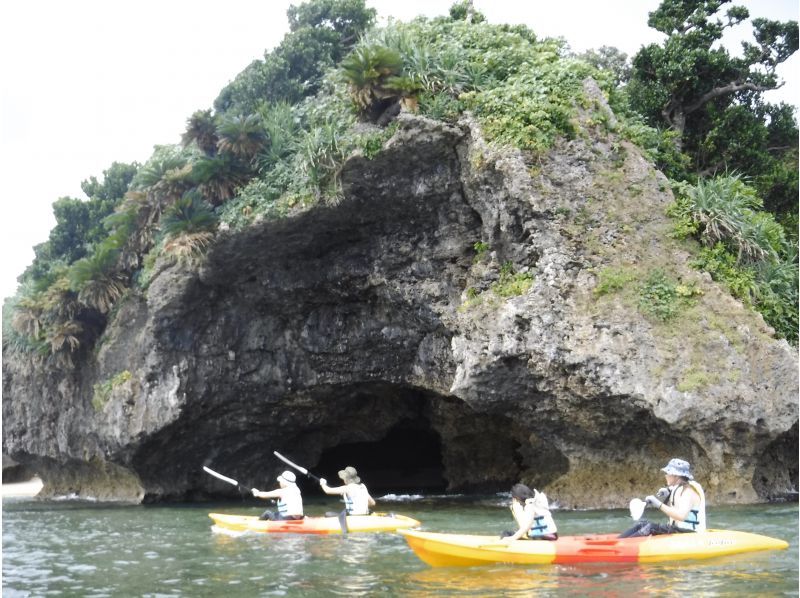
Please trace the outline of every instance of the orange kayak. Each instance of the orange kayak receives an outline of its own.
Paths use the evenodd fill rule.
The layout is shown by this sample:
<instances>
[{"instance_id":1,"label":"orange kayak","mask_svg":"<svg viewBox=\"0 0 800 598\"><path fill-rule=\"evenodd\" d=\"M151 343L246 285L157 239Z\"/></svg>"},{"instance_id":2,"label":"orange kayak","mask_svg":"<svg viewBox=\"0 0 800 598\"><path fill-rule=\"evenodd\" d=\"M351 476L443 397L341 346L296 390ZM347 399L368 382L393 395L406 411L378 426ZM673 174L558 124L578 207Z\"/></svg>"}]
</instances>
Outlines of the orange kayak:
<instances>
[{"instance_id":1,"label":"orange kayak","mask_svg":"<svg viewBox=\"0 0 800 598\"><path fill-rule=\"evenodd\" d=\"M598 562L614 563L667 561L671 560L702 559L745 552L788 548L788 542L766 536L740 531L712 530L696 533L683 533L622 539L613 534L577 536L563 536L555 541L518 540L507 543L501 542L497 536L468 535L424 532L416 530L399 530L405 537L409 545L421 560L432 566L471 566L495 563L546 564Z\"/></svg>"},{"instance_id":2,"label":"orange kayak","mask_svg":"<svg viewBox=\"0 0 800 598\"><path fill-rule=\"evenodd\" d=\"M215 526L230 531L243 532L247 531L267 533L339 534L342 532L338 517L306 517L300 520L271 521L267 520L261 520L255 516L236 515L217 513L209 513L209 517L214 521ZM364 532L395 531L402 528L408 528L420 526L420 521L401 515L379 513L370 515L354 516L346 517L348 532Z\"/></svg>"}]
</instances>

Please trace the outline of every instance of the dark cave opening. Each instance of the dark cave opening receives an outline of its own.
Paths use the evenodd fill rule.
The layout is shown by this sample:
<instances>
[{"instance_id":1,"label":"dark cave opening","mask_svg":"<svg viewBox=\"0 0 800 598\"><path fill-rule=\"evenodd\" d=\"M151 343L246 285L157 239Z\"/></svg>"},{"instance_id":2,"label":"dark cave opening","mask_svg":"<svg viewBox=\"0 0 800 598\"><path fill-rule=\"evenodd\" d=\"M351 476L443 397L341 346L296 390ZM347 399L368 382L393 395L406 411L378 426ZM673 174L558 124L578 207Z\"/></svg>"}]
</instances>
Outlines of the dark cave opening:
<instances>
[{"instance_id":1,"label":"dark cave opening","mask_svg":"<svg viewBox=\"0 0 800 598\"><path fill-rule=\"evenodd\" d=\"M356 467L360 477L373 494L400 493L443 493L447 487L441 455L441 439L424 418L412 420L403 420L390 429L382 439L374 442L357 442L337 445L325 451L314 469L326 477L331 485L342 484L336 473L348 465Z\"/></svg>"}]
</instances>

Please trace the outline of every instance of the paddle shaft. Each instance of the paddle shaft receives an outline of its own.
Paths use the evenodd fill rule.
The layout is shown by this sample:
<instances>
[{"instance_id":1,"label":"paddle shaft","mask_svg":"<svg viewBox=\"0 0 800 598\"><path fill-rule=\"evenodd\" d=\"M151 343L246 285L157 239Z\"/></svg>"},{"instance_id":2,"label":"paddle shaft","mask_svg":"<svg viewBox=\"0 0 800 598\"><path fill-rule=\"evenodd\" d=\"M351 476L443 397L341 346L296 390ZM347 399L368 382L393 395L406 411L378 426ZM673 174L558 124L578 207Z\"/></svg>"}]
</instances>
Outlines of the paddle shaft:
<instances>
[{"instance_id":1,"label":"paddle shaft","mask_svg":"<svg viewBox=\"0 0 800 598\"><path fill-rule=\"evenodd\" d=\"M288 465L296 470L318 482L320 481L320 478L311 473L305 468L293 462L276 451L273 451L273 454L282 461Z\"/></svg>"}]
</instances>

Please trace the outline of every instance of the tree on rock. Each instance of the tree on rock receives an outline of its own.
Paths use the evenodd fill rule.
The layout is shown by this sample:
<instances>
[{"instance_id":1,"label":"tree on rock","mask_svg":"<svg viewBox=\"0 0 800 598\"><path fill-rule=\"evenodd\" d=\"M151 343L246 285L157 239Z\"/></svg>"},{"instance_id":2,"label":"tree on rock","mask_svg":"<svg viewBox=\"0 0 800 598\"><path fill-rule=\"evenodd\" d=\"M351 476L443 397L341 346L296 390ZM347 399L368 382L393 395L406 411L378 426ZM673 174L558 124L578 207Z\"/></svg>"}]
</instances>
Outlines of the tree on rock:
<instances>
[{"instance_id":1,"label":"tree on rock","mask_svg":"<svg viewBox=\"0 0 800 598\"><path fill-rule=\"evenodd\" d=\"M750 16L747 9L738 5L727 9L724 22L717 16L722 6L731 0L664 0L657 10L650 14L648 25L669 36L663 45L652 44L643 48L634 59L629 92L636 107L647 116L655 126L665 123L686 138L707 127L711 112L720 112L737 101L747 101L755 94L782 86L774 69L798 50L798 27L796 21L780 22L763 19L753 19L755 43L743 42L743 57L732 57L724 47L714 47L727 29L739 24Z\"/></svg>"}]
</instances>

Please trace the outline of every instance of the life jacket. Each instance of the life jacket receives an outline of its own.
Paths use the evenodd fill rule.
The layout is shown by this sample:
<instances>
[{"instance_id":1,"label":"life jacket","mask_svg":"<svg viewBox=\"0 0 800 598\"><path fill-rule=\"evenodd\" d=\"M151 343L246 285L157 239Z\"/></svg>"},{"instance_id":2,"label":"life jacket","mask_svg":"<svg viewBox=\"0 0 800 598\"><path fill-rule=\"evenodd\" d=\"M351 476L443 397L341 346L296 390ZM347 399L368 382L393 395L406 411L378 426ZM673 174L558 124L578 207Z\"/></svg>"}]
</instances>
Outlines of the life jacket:
<instances>
[{"instance_id":1,"label":"life jacket","mask_svg":"<svg viewBox=\"0 0 800 598\"><path fill-rule=\"evenodd\" d=\"M303 504L300 490L296 485L292 484L285 487L277 503L278 514L283 517L288 516L303 516Z\"/></svg>"},{"instance_id":2,"label":"life jacket","mask_svg":"<svg viewBox=\"0 0 800 598\"><path fill-rule=\"evenodd\" d=\"M700 504L691 510L684 521L675 520L671 518L670 523L681 530L692 531L706 531L706 525L705 500L704 492L700 484L691 479L686 485L682 484L671 488L668 504L674 507L674 502L677 497L676 495L679 489L681 494L689 489L697 493L700 498Z\"/></svg>"},{"instance_id":3,"label":"life jacket","mask_svg":"<svg viewBox=\"0 0 800 598\"><path fill-rule=\"evenodd\" d=\"M348 515L369 515L369 491L362 482L361 484L348 484L346 493L343 496L346 509Z\"/></svg>"},{"instance_id":4,"label":"life jacket","mask_svg":"<svg viewBox=\"0 0 800 598\"><path fill-rule=\"evenodd\" d=\"M543 536L557 533L557 528L549 509L549 505L545 494L541 492L535 491L535 497L525 500L524 510L526 514L534 513L534 517L533 522L527 534L529 538L535 539Z\"/></svg>"}]
</instances>

